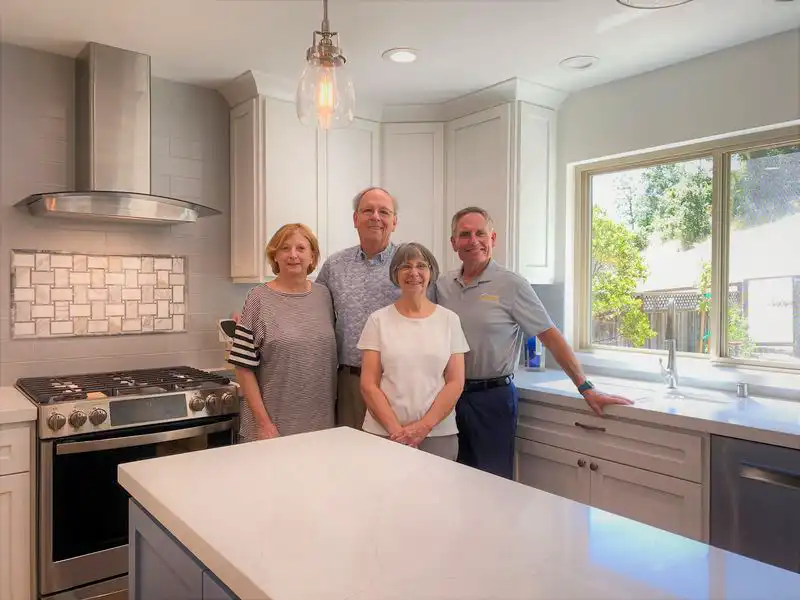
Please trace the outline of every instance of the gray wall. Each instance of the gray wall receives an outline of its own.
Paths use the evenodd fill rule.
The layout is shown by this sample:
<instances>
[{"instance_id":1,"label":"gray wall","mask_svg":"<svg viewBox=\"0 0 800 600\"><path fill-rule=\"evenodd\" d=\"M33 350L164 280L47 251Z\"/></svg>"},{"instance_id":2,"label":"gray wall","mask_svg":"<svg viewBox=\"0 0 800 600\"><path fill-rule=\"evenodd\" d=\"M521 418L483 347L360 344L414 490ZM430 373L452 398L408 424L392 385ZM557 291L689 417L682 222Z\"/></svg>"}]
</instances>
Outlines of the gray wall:
<instances>
[{"instance_id":1,"label":"gray wall","mask_svg":"<svg viewBox=\"0 0 800 600\"><path fill-rule=\"evenodd\" d=\"M248 286L234 286L229 279L230 260L228 106L222 97L214 91L157 79L152 81L153 193L197 198L203 203L223 211L223 215L202 219L194 224L168 226L132 225L67 221L60 219L34 219L11 207L14 203L33 192L70 189L73 185L74 139L73 61L68 58L3 44L0 48L0 385L11 385L19 376L39 376L184 364L199 367L223 366L223 353L216 330L216 320L240 308ZM105 254L159 253L188 256L188 333L16 341L10 339L10 250L35 249Z\"/></svg>"}]
</instances>

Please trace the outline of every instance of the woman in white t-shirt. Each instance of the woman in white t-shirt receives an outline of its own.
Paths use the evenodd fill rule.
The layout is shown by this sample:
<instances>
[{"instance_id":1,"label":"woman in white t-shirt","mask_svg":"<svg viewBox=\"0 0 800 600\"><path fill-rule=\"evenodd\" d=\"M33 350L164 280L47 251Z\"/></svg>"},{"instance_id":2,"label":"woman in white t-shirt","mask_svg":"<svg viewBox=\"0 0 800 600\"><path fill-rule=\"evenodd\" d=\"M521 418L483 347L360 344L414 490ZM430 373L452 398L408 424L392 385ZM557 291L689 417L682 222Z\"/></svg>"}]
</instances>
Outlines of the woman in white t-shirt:
<instances>
[{"instance_id":1,"label":"woman in white t-shirt","mask_svg":"<svg viewBox=\"0 0 800 600\"><path fill-rule=\"evenodd\" d=\"M362 430L453 460L458 452L457 430L454 407L464 387L464 355L469 349L459 318L455 313L430 301L427 296L428 286L435 283L439 273L437 261L428 249L418 243L407 243L398 247L389 266L392 283L400 287L402 294L396 302L371 314L362 332L358 346L362 350L361 391L368 409Z\"/></svg>"}]
</instances>

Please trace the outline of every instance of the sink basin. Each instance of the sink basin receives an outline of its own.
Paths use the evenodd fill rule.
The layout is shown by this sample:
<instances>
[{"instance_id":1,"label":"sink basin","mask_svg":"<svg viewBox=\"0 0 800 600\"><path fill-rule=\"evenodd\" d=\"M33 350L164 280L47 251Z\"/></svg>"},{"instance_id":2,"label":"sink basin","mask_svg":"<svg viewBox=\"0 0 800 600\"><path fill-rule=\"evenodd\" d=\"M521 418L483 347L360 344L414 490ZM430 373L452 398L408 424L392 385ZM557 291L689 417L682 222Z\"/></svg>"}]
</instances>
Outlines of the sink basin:
<instances>
[{"instance_id":1,"label":"sink basin","mask_svg":"<svg viewBox=\"0 0 800 600\"><path fill-rule=\"evenodd\" d=\"M675 390L665 390L652 397L652 401L693 401L706 402L720 404L728 404L735 403L741 399L736 396L736 394L710 390L679 389Z\"/></svg>"}]
</instances>

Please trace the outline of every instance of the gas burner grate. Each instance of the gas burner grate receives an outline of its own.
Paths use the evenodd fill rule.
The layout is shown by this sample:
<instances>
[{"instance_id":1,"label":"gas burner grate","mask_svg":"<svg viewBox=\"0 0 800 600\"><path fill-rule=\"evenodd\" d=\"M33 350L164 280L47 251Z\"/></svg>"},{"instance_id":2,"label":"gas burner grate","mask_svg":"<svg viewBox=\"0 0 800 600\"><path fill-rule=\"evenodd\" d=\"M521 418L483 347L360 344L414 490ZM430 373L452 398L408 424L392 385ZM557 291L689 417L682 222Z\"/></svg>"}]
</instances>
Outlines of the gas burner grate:
<instances>
[{"instance_id":1,"label":"gas burner grate","mask_svg":"<svg viewBox=\"0 0 800 600\"><path fill-rule=\"evenodd\" d=\"M43 404L84 399L94 396L116 396L140 394L152 394L201 388L228 385L231 381L226 377L190 367L171 367L165 368L135 370L54 377L28 378L17 379L17 388L34 401Z\"/></svg>"}]
</instances>

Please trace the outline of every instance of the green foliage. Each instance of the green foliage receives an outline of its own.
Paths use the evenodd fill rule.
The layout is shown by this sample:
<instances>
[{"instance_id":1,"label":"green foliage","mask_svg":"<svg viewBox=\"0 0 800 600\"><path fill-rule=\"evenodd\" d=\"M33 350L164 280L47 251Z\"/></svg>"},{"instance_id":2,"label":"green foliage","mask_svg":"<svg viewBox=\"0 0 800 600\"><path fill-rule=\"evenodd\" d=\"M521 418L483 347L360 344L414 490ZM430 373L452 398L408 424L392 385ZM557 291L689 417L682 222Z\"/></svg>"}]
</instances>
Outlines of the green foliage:
<instances>
[{"instance_id":1,"label":"green foliage","mask_svg":"<svg viewBox=\"0 0 800 600\"><path fill-rule=\"evenodd\" d=\"M703 165L691 167L686 163L672 163L649 167L642 173L643 191L639 195L630 192L631 185L618 185L618 210L625 218L628 226L644 240L637 243L644 248L647 240L657 233L662 241L679 240L683 249L688 249L707 239L711 234L712 178Z\"/></svg>"},{"instance_id":2,"label":"green foliage","mask_svg":"<svg viewBox=\"0 0 800 600\"><path fill-rule=\"evenodd\" d=\"M607 322L619 321L620 334L635 347L640 347L657 334L651 328L640 299L634 296L637 285L647 277L647 270L637 245L636 234L630 231L623 225L608 218L602 209L594 206L592 225L592 310L594 319Z\"/></svg>"},{"instance_id":3,"label":"green foliage","mask_svg":"<svg viewBox=\"0 0 800 600\"><path fill-rule=\"evenodd\" d=\"M743 358L753 356L755 352L755 343L749 335L748 324L738 303L729 302L728 306L727 333L727 340L730 352L736 356ZM697 286L698 291L701 295L699 306L699 312L708 314L711 308L712 296L710 292L711 288L711 264L705 261ZM703 341L703 352L708 353L707 341Z\"/></svg>"}]
</instances>

